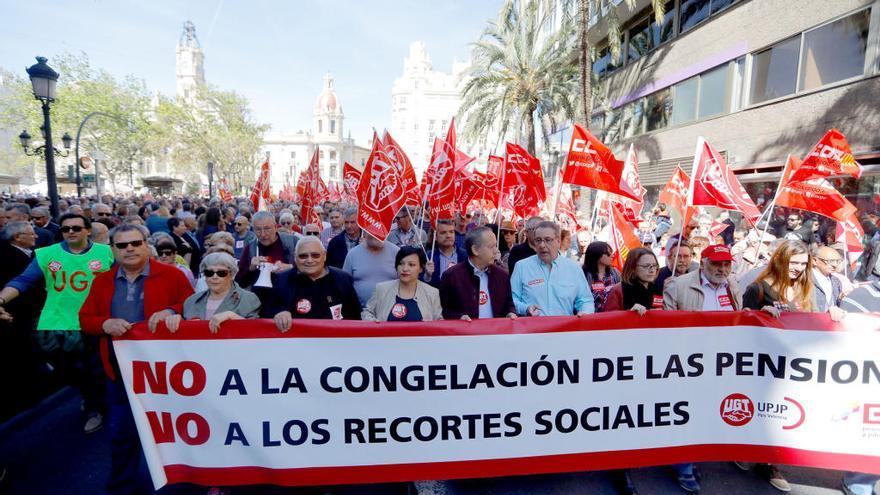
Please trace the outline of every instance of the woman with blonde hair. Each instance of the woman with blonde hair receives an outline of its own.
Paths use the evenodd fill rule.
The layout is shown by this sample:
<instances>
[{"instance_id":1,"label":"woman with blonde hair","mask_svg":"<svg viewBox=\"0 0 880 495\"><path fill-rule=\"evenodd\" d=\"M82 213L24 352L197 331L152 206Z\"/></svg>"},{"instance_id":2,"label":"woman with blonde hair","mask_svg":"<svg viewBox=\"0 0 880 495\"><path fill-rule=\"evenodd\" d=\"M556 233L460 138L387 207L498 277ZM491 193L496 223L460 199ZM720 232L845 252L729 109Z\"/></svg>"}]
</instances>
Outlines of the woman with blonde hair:
<instances>
[{"instance_id":1,"label":"woman with blonde hair","mask_svg":"<svg viewBox=\"0 0 880 495\"><path fill-rule=\"evenodd\" d=\"M818 310L815 300L812 277L812 263L807 245L799 240L785 240L776 248L767 266L754 282L747 287L743 296L743 308L761 310L778 318L783 311L802 312L813 312ZM755 469L775 488L783 492L791 491L790 485L776 466L771 464L758 464ZM832 320L837 321L843 318L846 312L833 305L828 311ZM744 470L748 469L747 465L736 461L737 466Z\"/></svg>"}]
</instances>

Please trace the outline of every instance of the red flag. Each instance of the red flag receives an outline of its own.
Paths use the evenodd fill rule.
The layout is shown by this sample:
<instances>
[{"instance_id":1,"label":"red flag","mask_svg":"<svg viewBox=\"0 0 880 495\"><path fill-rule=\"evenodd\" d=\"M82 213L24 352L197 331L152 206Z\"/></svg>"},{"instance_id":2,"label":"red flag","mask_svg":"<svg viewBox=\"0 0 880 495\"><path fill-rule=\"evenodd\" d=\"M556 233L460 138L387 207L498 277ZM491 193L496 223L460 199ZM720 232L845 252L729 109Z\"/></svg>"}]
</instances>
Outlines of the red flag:
<instances>
[{"instance_id":1,"label":"red flag","mask_svg":"<svg viewBox=\"0 0 880 495\"><path fill-rule=\"evenodd\" d=\"M364 169L357 189L358 207L358 223L360 227L378 239L382 240L386 238L397 213L404 205L406 200L404 185L401 178L386 151L383 143L378 139L374 139L372 150Z\"/></svg>"},{"instance_id":2,"label":"red flag","mask_svg":"<svg viewBox=\"0 0 880 495\"><path fill-rule=\"evenodd\" d=\"M352 199L356 201L358 185L361 177L361 172L352 165L347 162L344 163L343 178L344 192L348 199Z\"/></svg>"},{"instance_id":3,"label":"red flag","mask_svg":"<svg viewBox=\"0 0 880 495\"><path fill-rule=\"evenodd\" d=\"M680 166L676 166L675 170L667 183L659 194L659 201L665 203L670 209L674 209L680 212L683 217L687 201L690 179L687 174Z\"/></svg>"},{"instance_id":4,"label":"red flag","mask_svg":"<svg viewBox=\"0 0 880 495\"><path fill-rule=\"evenodd\" d=\"M862 242L864 238L864 231L855 213L848 217L843 221L838 221L836 229L836 238L838 243L843 243L846 247L846 251L848 255L848 261L851 268L863 253L864 249Z\"/></svg>"},{"instance_id":5,"label":"red flag","mask_svg":"<svg viewBox=\"0 0 880 495\"><path fill-rule=\"evenodd\" d=\"M627 222L622 213L616 204L610 204L609 211L611 218L609 224L609 244L613 250L612 257L612 266L621 271L626 258L631 250L642 246L642 245L631 224Z\"/></svg>"},{"instance_id":6,"label":"red flag","mask_svg":"<svg viewBox=\"0 0 880 495\"><path fill-rule=\"evenodd\" d=\"M605 191L629 198L635 201L640 201L640 197L635 192L622 189L621 184L624 163L616 159L610 149L581 126L575 123L570 147L563 177L564 182L581 186Z\"/></svg>"},{"instance_id":7,"label":"red flag","mask_svg":"<svg viewBox=\"0 0 880 495\"><path fill-rule=\"evenodd\" d=\"M540 161L531 155L522 147L513 143L506 143L506 148L504 180L503 188L510 196L510 202L513 206L516 213L523 218L537 215L540 211L542 202L546 201L547 197Z\"/></svg>"},{"instance_id":8,"label":"red flag","mask_svg":"<svg viewBox=\"0 0 880 495\"><path fill-rule=\"evenodd\" d=\"M834 175L849 175L855 178L860 178L862 171L862 166L854 159L849 145L843 134L832 127L814 147L797 171L791 177L791 181L804 181L816 178L822 178Z\"/></svg>"},{"instance_id":9,"label":"red flag","mask_svg":"<svg viewBox=\"0 0 880 495\"><path fill-rule=\"evenodd\" d=\"M729 210L740 211L753 225L762 216L756 205L734 175L733 171L726 163L723 158L708 141L700 137L697 142L691 177L687 206L711 206Z\"/></svg>"},{"instance_id":10,"label":"red flag","mask_svg":"<svg viewBox=\"0 0 880 495\"><path fill-rule=\"evenodd\" d=\"M255 210L260 211L267 209L270 202L269 163L269 157L261 164L259 175L250 197L251 202Z\"/></svg>"},{"instance_id":11,"label":"red flag","mask_svg":"<svg viewBox=\"0 0 880 495\"><path fill-rule=\"evenodd\" d=\"M631 144L628 151L624 165L620 183L620 188L634 196L638 197L638 200L634 200L627 196L619 196L620 202L626 209L631 211L633 217L637 219L643 208L643 200L646 189L641 185L639 176L637 155L634 150L634 146Z\"/></svg>"},{"instance_id":12,"label":"red flag","mask_svg":"<svg viewBox=\"0 0 880 495\"><path fill-rule=\"evenodd\" d=\"M723 223L716 220L713 220L709 230L710 237L710 241L721 235L728 227L728 224Z\"/></svg>"},{"instance_id":13,"label":"red flag","mask_svg":"<svg viewBox=\"0 0 880 495\"><path fill-rule=\"evenodd\" d=\"M406 204L413 205L417 205L421 204L422 197L419 188L418 180L412 165L409 159L400 146L386 130L383 141L387 155L392 162L401 178L407 197Z\"/></svg>"},{"instance_id":14,"label":"red flag","mask_svg":"<svg viewBox=\"0 0 880 495\"><path fill-rule=\"evenodd\" d=\"M321 219L315 210L315 206L325 199L329 198L329 192L327 187L320 176L319 161L319 151L317 146L309 165L301 178L300 183L303 187L300 193L301 197L301 206L300 213L303 225L311 223L315 223L320 225Z\"/></svg>"},{"instance_id":15,"label":"red flag","mask_svg":"<svg viewBox=\"0 0 880 495\"><path fill-rule=\"evenodd\" d=\"M793 155L789 155L784 171L778 194L775 200L775 205L790 207L812 212L844 222L856 212L856 207L849 202L829 181L823 178L815 178L805 181L793 181L792 178L798 175L803 166L800 160Z\"/></svg>"},{"instance_id":16,"label":"red flag","mask_svg":"<svg viewBox=\"0 0 880 495\"><path fill-rule=\"evenodd\" d=\"M448 128L446 141L435 138L431 162L426 172L428 201L430 205L430 212L432 223L440 219L454 219L456 184L456 173L460 170L456 161L456 151L455 147L456 137L453 119Z\"/></svg>"}]
</instances>

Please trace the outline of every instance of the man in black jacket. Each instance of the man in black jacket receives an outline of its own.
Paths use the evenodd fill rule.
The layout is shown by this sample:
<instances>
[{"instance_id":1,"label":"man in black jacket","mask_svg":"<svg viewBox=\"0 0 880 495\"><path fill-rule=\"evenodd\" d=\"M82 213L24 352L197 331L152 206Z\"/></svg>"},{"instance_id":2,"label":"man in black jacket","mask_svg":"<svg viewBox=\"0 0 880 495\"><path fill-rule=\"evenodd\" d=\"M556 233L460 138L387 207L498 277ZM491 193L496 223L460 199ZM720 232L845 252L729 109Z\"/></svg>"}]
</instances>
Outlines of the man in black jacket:
<instances>
[{"instance_id":1,"label":"man in black jacket","mask_svg":"<svg viewBox=\"0 0 880 495\"><path fill-rule=\"evenodd\" d=\"M539 217L530 217L525 223L526 241L511 247L508 258L508 273L512 274L514 270L516 263L537 253L534 247L534 234L537 226L543 219Z\"/></svg>"},{"instance_id":2,"label":"man in black jacket","mask_svg":"<svg viewBox=\"0 0 880 495\"><path fill-rule=\"evenodd\" d=\"M344 223L342 232L331 239L327 247L327 265L336 268L342 269L346 257L348 252L359 244L361 239L361 229L357 223L357 208L348 208L343 215Z\"/></svg>"},{"instance_id":3,"label":"man in black jacket","mask_svg":"<svg viewBox=\"0 0 880 495\"><path fill-rule=\"evenodd\" d=\"M439 289L444 319L457 319L470 320L480 318L509 317L513 319L517 317L513 302L509 276L505 270L494 263L498 253L496 236L488 227L478 227L468 232L465 238L464 245L469 256L466 261L459 262L444 272L441 278Z\"/></svg>"}]
</instances>

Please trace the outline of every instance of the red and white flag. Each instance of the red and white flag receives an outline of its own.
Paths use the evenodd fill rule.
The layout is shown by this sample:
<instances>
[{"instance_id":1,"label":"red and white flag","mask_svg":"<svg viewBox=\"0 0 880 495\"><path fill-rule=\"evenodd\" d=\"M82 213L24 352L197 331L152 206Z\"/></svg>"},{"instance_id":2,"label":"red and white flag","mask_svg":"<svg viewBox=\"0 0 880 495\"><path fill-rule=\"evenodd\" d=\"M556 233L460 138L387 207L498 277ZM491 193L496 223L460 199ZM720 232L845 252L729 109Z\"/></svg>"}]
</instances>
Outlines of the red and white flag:
<instances>
[{"instance_id":1,"label":"red and white flag","mask_svg":"<svg viewBox=\"0 0 880 495\"><path fill-rule=\"evenodd\" d=\"M267 210L271 201L270 198L270 179L269 160L268 155L264 162L261 164L259 174L257 180L250 196L251 203L256 211L262 211Z\"/></svg>"},{"instance_id":2,"label":"red and white flag","mask_svg":"<svg viewBox=\"0 0 880 495\"><path fill-rule=\"evenodd\" d=\"M406 204L417 206L421 204L422 199L416 174L410 161L400 145L394 139L386 130L382 141L385 147L386 153L391 160L401 178L407 197Z\"/></svg>"},{"instance_id":3,"label":"red and white flag","mask_svg":"<svg viewBox=\"0 0 880 495\"><path fill-rule=\"evenodd\" d=\"M698 137L692 171L687 206L710 206L728 210L739 211L753 226L761 216L760 212L754 202L735 176L732 169L727 165L724 159L711 144L702 137Z\"/></svg>"},{"instance_id":4,"label":"red and white flag","mask_svg":"<svg viewBox=\"0 0 880 495\"><path fill-rule=\"evenodd\" d=\"M225 177L221 181L218 190L219 198L224 202L228 202L233 200L233 195L229 189L227 181Z\"/></svg>"},{"instance_id":5,"label":"red and white flag","mask_svg":"<svg viewBox=\"0 0 880 495\"><path fill-rule=\"evenodd\" d=\"M343 179L344 193L347 199L357 201L357 191L361 176L361 171L360 171L352 165L345 161L343 172Z\"/></svg>"},{"instance_id":6,"label":"red and white flag","mask_svg":"<svg viewBox=\"0 0 880 495\"><path fill-rule=\"evenodd\" d=\"M843 134L832 127L814 147L798 169L791 177L791 181L805 181L815 178L822 178L837 175L849 175L858 179L862 173L862 166L854 159L849 145Z\"/></svg>"},{"instance_id":7,"label":"red and white flag","mask_svg":"<svg viewBox=\"0 0 880 495\"><path fill-rule=\"evenodd\" d=\"M686 172L680 166L676 166L676 168L669 180L659 194L659 201L664 203L671 209L677 210L683 218L687 202L690 179Z\"/></svg>"},{"instance_id":8,"label":"red and white flag","mask_svg":"<svg viewBox=\"0 0 880 495\"><path fill-rule=\"evenodd\" d=\"M456 175L467 163L457 164L456 135L453 119L450 123L445 140L435 138L431 161L425 173L425 188L430 208L430 216L433 223L440 219L453 219L456 208Z\"/></svg>"},{"instance_id":9,"label":"red and white flag","mask_svg":"<svg viewBox=\"0 0 880 495\"><path fill-rule=\"evenodd\" d=\"M803 181L793 181L792 178L796 176L803 166L800 160L793 155L789 155L784 169L780 188L775 200L776 205L804 210L819 214L842 222L856 213L856 207L845 198L827 179L819 177Z\"/></svg>"},{"instance_id":10,"label":"red and white flag","mask_svg":"<svg viewBox=\"0 0 880 495\"><path fill-rule=\"evenodd\" d=\"M634 228L626 219L616 203L611 203L609 207L610 220L609 225L609 237L608 242L612 249L612 266L621 271L625 261L630 251L643 245L636 234Z\"/></svg>"},{"instance_id":11,"label":"red and white flag","mask_svg":"<svg viewBox=\"0 0 880 495\"><path fill-rule=\"evenodd\" d=\"M299 192L301 196L301 207L300 212L303 225L314 223L320 225L321 220L315 209L319 203L329 198L329 190L320 175L319 160L319 152L318 147L316 147L309 166L301 177L299 186L303 186Z\"/></svg>"},{"instance_id":12,"label":"red and white flag","mask_svg":"<svg viewBox=\"0 0 880 495\"><path fill-rule=\"evenodd\" d=\"M634 216L637 220L643 208L644 196L647 190L641 185L638 168L638 159L632 143L630 145L624 164L620 185L621 189L629 193L629 196L625 195L619 195L620 203L632 212ZM631 199L632 195L638 197L638 200Z\"/></svg>"},{"instance_id":13,"label":"red and white flag","mask_svg":"<svg viewBox=\"0 0 880 495\"><path fill-rule=\"evenodd\" d=\"M536 215L540 212L542 202L546 201L547 197L540 161L531 155L520 145L508 142L506 145L504 190L510 197L510 202L518 216L525 218Z\"/></svg>"},{"instance_id":14,"label":"red and white flag","mask_svg":"<svg viewBox=\"0 0 880 495\"><path fill-rule=\"evenodd\" d=\"M836 239L838 243L842 243L846 246L846 250L849 259L847 260L850 265L851 269L859 258L863 253L864 249L862 241L864 238L864 231L855 213L848 217L843 221L838 221L836 229Z\"/></svg>"},{"instance_id":15,"label":"red and white flag","mask_svg":"<svg viewBox=\"0 0 880 495\"><path fill-rule=\"evenodd\" d=\"M402 180L392 160L385 151L385 147L381 140L374 138L372 150L364 169L357 189L358 207L358 225L364 230L378 239L382 240L386 239L397 212L404 206L406 199L406 191Z\"/></svg>"},{"instance_id":16,"label":"red and white flag","mask_svg":"<svg viewBox=\"0 0 880 495\"><path fill-rule=\"evenodd\" d=\"M594 189L606 191L613 194L626 197L637 202L642 201L637 191L630 190L629 186L621 187L624 163L616 159L610 149L581 126L575 123L573 127L573 134L563 177L564 182Z\"/></svg>"}]
</instances>

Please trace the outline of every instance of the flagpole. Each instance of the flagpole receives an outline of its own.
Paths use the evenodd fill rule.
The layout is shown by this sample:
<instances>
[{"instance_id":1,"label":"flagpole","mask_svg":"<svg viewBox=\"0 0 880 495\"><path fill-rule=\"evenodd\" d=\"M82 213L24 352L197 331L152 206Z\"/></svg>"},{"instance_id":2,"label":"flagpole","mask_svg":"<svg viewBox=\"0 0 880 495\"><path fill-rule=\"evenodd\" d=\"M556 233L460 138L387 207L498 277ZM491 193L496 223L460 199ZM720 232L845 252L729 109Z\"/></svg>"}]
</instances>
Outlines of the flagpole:
<instances>
[{"instance_id":1,"label":"flagpole","mask_svg":"<svg viewBox=\"0 0 880 495\"><path fill-rule=\"evenodd\" d=\"M419 244L422 248L423 252L427 259L428 255L424 246L424 242L422 242L420 235L423 231L420 226L416 235L419 235ZM411 224L415 225L415 222L412 216L409 206L408 207L405 203L403 207L406 211L410 219ZM433 251L433 245L432 247L432 253Z\"/></svg>"},{"instance_id":2,"label":"flagpole","mask_svg":"<svg viewBox=\"0 0 880 495\"><path fill-rule=\"evenodd\" d=\"M501 231L501 226L503 219L503 195L504 185L506 173L506 155L504 160L502 164L501 171L501 177L499 191L498 202L498 206L496 214L496 224L499 225L499 235ZM496 247L500 249L500 241L501 235L496 236Z\"/></svg>"},{"instance_id":3,"label":"flagpole","mask_svg":"<svg viewBox=\"0 0 880 495\"><path fill-rule=\"evenodd\" d=\"M849 265L850 263L849 255L848 244L846 237L846 232L844 229L844 243L843 241L844 247L844 275L849 281L850 278L848 273L850 269Z\"/></svg>"},{"instance_id":4,"label":"flagpole","mask_svg":"<svg viewBox=\"0 0 880 495\"><path fill-rule=\"evenodd\" d=\"M767 215L764 228L759 238L754 259L750 268L754 269L757 264L764 237L765 237L775 208L775 204L778 194L781 189L783 180L785 179L789 161L787 158L786 163L783 169L779 184L777 185L777 189L769 206L766 211ZM763 219L763 215L759 220Z\"/></svg>"}]
</instances>

